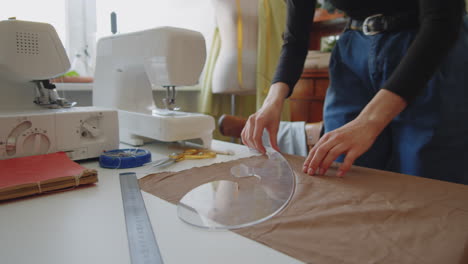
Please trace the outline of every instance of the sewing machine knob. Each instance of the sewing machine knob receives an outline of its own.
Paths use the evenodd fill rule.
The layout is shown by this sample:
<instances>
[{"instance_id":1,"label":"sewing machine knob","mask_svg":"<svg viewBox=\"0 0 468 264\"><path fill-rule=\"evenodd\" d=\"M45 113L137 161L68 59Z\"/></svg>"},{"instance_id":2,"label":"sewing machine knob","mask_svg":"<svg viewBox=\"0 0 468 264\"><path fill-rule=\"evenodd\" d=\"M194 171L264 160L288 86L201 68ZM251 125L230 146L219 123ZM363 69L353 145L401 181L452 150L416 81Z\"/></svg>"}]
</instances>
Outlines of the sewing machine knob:
<instances>
[{"instance_id":1,"label":"sewing machine knob","mask_svg":"<svg viewBox=\"0 0 468 264\"><path fill-rule=\"evenodd\" d=\"M48 151L50 146L50 142L48 138L45 134L39 133L34 133L26 137L23 143L23 150L25 155L33 155L46 154Z\"/></svg>"},{"instance_id":2,"label":"sewing machine knob","mask_svg":"<svg viewBox=\"0 0 468 264\"><path fill-rule=\"evenodd\" d=\"M82 125L82 137L96 137L100 136L101 132L101 131L97 126L90 124L86 122L85 121Z\"/></svg>"}]
</instances>

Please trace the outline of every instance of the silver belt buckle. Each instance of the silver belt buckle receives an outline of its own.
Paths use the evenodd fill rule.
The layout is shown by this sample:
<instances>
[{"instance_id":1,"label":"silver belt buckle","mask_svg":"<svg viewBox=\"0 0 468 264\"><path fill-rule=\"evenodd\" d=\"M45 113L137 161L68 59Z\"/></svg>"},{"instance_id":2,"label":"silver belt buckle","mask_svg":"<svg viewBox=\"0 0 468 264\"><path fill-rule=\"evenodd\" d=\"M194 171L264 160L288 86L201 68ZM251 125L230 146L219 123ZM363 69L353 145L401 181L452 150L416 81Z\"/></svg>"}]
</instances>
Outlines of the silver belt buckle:
<instances>
[{"instance_id":1,"label":"silver belt buckle","mask_svg":"<svg viewBox=\"0 0 468 264\"><path fill-rule=\"evenodd\" d=\"M362 27L362 30L365 35L374 35L379 33L382 31L370 31L368 27L368 24L370 20L376 17L383 17L383 14L375 14L377 15L373 15L368 17L364 20Z\"/></svg>"}]
</instances>

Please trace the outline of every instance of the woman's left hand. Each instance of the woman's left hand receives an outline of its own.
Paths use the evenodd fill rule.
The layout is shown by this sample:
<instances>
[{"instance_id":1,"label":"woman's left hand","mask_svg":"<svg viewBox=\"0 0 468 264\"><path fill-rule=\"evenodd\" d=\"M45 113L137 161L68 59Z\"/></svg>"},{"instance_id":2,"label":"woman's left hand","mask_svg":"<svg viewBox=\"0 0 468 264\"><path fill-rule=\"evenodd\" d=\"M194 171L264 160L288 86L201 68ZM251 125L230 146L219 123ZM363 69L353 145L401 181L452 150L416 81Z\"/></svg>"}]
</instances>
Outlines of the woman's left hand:
<instances>
[{"instance_id":1,"label":"woman's left hand","mask_svg":"<svg viewBox=\"0 0 468 264\"><path fill-rule=\"evenodd\" d=\"M343 126L324 135L310 151L308 156L303 166L303 172L304 172L310 175L324 175L333 162L335 160L342 154L346 154L344 161L340 166L338 170L337 176L344 176L356 159L364 153L370 148L381 131L378 125L374 125L369 121L357 118Z\"/></svg>"},{"instance_id":2,"label":"woman's left hand","mask_svg":"<svg viewBox=\"0 0 468 264\"><path fill-rule=\"evenodd\" d=\"M357 118L343 126L324 135L315 146L311 149L303 167L303 171L311 176L315 174L324 175L333 162L342 154L345 154L345 159L338 169L337 176L344 176L356 159L369 149L375 141L377 137L391 121L397 115L407 106L407 102L403 98L396 94L385 89L381 89L361 112Z\"/></svg>"}]
</instances>

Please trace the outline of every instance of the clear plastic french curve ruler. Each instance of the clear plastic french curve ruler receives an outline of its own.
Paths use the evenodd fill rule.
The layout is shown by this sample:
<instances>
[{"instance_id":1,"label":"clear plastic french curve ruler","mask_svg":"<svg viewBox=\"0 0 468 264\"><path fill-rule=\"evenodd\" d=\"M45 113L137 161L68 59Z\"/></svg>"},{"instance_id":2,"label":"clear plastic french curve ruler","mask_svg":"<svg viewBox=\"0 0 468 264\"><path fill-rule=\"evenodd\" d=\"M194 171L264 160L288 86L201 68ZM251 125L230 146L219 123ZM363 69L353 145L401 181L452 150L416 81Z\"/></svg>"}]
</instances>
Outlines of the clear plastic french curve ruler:
<instances>
[{"instance_id":1,"label":"clear plastic french curve ruler","mask_svg":"<svg viewBox=\"0 0 468 264\"><path fill-rule=\"evenodd\" d=\"M126 225L131 261L132 264L158 264L163 262L146 209L137 180L136 174L132 172L119 174Z\"/></svg>"}]
</instances>

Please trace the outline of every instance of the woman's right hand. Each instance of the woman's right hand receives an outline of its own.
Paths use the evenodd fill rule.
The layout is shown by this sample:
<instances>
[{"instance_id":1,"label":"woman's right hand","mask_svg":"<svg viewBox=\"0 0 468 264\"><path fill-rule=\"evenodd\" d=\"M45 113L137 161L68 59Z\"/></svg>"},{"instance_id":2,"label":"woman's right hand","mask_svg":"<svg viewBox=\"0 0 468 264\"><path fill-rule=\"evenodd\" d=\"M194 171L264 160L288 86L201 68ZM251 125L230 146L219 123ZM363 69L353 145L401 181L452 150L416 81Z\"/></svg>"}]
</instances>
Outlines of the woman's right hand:
<instances>
[{"instance_id":1,"label":"woman's right hand","mask_svg":"<svg viewBox=\"0 0 468 264\"><path fill-rule=\"evenodd\" d=\"M257 150L264 154L266 151L262 141L262 136L265 128L269 134L270 144L275 150L280 151L277 142L277 137L281 115L282 107L285 99L289 91L288 85L284 83L279 82L272 85L268 94L261 108L249 117L245 126L241 133L242 142L249 147Z\"/></svg>"}]
</instances>

